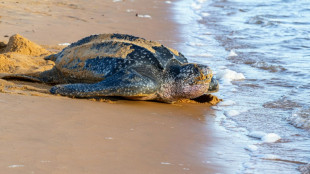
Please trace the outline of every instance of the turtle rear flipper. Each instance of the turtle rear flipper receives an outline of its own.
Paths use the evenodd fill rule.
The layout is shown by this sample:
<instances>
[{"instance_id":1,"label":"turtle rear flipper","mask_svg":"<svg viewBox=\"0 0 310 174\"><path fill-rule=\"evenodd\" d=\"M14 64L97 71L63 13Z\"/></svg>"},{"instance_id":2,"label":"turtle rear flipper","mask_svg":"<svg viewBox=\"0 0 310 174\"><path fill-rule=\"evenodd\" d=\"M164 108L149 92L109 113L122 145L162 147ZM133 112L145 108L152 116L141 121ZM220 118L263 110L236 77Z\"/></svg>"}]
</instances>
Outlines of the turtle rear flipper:
<instances>
[{"instance_id":1,"label":"turtle rear flipper","mask_svg":"<svg viewBox=\"0 0 310 174\"><path fill-rule=\"evenodd\" d=\"M0 77L0 78L8 80L18 80L25 81L38 82L50 84L57 84L63 82L65 82L65 80L61 78L61 75L60 75L58 70L55 67L50 70L45 71L41 72L32 73L26 74L7 74Z\"/></svg>"},{"instance_id":2,"label":"turtle rear flipper","mask_svg":"<svg viewBox=\"0 0 310 174\"><path fill-rule=\"evenodd\" d=\"M44 59L46 60L50 60L55 62L57 58L58 54L52 54L50 55L45 57Z\"/></svg>"},{"instance_id":3,"label":"turtle rear flipper","mask_svg":"<svg viewBox=\"0 0 310 174\"><path fill-rule=\"evenodd\" d=\"M109 77L101 82L90 84L81 83L75 84L57 85L51 88L50 92L53 94L59 94L64 96L75 97L87 97L110 96L120 96L128 98L143 100L150 100L156 98L156 92L159 86L156 81L148 77L142 75L133 69L126 69L122 70L114 75Z\"/></svg>"},{"instance_id":4,"label":"turtle rear flipper","mask_svg":"<svg viewBox=\"0 0 310 174\"><path fill-rule=\"evenodd\" d=\"M42 82L39 77L39 74L41 73L34 73L30 74L11 74L5 75L2 77L1 78L1 79L10 80L18 80L25 81L38 82Z\"/></svg>"}]
</instances>

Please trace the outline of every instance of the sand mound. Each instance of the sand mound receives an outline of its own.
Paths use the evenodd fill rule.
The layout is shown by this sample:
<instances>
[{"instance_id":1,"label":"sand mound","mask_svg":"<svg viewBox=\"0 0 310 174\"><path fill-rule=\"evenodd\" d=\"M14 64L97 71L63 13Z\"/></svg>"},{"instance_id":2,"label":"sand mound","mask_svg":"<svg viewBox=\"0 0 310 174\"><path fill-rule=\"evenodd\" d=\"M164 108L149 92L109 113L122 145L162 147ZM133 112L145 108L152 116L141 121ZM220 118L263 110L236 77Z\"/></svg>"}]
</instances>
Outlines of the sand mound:
<instances>
[{"instance_id":1,"label":"sand mound","mask_svg":"<svg viewBox=\"0 0 310 174\"><path fill-rule=\"evenodd\" d=\"M4 53L13 52L25 55L34 56L39 56L43 55L50 54L50 52L33 42L32 42L18 34L14 34L16 35L11 36L7 45L5 49L4 48Z\"/></svg>"},{"instance_id":2,"label":"sand mound","mask_svg":"<svg viewBox=\"0 0 310 174\"><path fill-rule=\"evenodd\" d=\"M23 37L17 34L11 37L7 45L2 42L0 44L0 73L20 73L22 74L36 72L40 71L44 71L52 68L54 64L52 61L48 61L44 60L44 57L52 53L51 52L34 43Z\"/></svg>"}]
</instances>

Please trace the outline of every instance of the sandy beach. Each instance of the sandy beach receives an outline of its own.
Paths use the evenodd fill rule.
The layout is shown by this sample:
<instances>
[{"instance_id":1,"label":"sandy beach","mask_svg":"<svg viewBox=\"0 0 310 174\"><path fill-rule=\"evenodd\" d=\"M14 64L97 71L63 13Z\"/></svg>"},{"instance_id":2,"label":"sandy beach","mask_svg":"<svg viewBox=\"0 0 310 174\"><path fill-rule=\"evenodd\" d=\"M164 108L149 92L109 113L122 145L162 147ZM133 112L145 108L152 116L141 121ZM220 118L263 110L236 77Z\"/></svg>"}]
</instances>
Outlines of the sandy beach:
<instances>
[{"instance_id":1,"label":"sandy beach","mask_svg":"<svg viewBox=\"0 0 310 174\"><path fill-rule=\"evenodd\" d=\"M142 173L225 173L227 169L221 165L214 150L223 142L213 126L215 112L209 106L211 105L188 103L170 104L151 102L119 100L111 102L103 102L86 99L73 99L65 97L49 95L48 91L51 86L28 82L0 80L0 161L0 170L5 173L51 173L55 174L72 173ZM9 0L0 3L0 41L5 43L9 42L9 37L17 33L52 52L57 52L63 48L62 44L71 43L91 34L108 33L126 33L157 41L174 49L181 40L178 36L178 26L173 20L170 4L163 1L124 0L120 1L113 0L105 1L95 0L90 2L81 0L75 1L13 1ZM41 62L29 66L35 71L42 71L53 66L52 62ZM17 61L18 65L10 73L24 71L24 65ZM43 59L44 54L40 56L34 55L37 59ZM1 66L5 68L3 62Z\"/></svg>"},{"instance_id":2,"label":"sandy beach","mask_svg":"<svg viewBox=\"0 0 310 174\"><path fill-rule=\"evenodd\" d=\"M150 102L124 101L114 104L110 104L92 101L70 99L62 97L32 97L28 96L0 94L1 98L1 165L1 171L8 173L61 173L209 173L215 173L222 170L214 163L208 164L216 158L211 151L214 146L214 139L211 128L207 126L212 119L212 110L195 105L181 106Z\"/></svg>"},{"instance_id":3,"label":"sandy beach","mask_svg":"<svg viewBox=\"0 0 310 174\"><path fill-rule=\"evenodd\" d=\"M17 33L41 45L56 45L62 43L69 43L74 42L82 38L93 34L110 33L123 33L135 35L149 39L159 41L163 44L172 47L174 43L181 41L177 38L178 30L172 18L172 12L169 8L171 5L159 0L150 1L134 0L124 0L92 1L91 3L80 0L72 2L67 0L39 1L34 0L26 1L14 1L8 0L0 3L1 12L0 17L1 30L0 33L0 41L8 41L8 37Z\"/></svg>"}]
</instances>

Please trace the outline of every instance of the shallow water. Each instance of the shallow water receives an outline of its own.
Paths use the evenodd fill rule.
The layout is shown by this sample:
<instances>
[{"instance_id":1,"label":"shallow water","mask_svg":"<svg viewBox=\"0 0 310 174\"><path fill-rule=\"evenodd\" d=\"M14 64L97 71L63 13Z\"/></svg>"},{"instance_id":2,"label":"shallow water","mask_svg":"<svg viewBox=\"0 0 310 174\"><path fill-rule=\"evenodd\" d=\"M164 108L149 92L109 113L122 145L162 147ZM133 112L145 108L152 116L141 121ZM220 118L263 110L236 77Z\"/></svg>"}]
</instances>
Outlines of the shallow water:
<instances>
[{"instance_id":1,"label":"shallow water","mask_svg":"<svg viewBox=\"0 0 310 174\"><path fill-rule=\"evenodd\" d=\"M234 173L299 173L298 167L310 162L310 113L309 109L310 103L310 63L307 63L310 59L310 2L305 0L296 1L292 0L253 1L249 0L186 0L175 3L176 19L181 26L181 34L185 42L178 45L179 48L191 61L210 65L216 74L221 84L221 88L217 95L224 99L225 103L213 108L217 110L216 124L236 137L234 141L244 143L244 147L240 147L240 153L245 153L249 156L242 157L227 154L224 160L239 161L233 168ZM281 139L270 142L263 136L269 133L273 133ZM256 137L248 136L260 130L263 135ZM271 136L266 138L275 138Z\"/></svg>"}]
</instances>

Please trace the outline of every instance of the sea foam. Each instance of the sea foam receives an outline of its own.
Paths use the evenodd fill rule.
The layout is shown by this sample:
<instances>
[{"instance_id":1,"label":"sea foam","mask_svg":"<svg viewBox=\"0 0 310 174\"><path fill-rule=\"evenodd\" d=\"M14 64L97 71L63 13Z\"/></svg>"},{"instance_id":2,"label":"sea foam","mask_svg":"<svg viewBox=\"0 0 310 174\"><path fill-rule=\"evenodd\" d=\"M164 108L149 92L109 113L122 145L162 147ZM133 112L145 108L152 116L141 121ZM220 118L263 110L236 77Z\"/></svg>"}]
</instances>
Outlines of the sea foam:
<instances>
[{"instance_id":1,"label":"sea foam","mask_svg":"<svg viewBox=\"0 0 310 174\"><path fill-rule=\"evenodd\" d=\"M195 0L196 2L201 4L207 1L208 0Z\"/></svg>"},{"instance_id":2,"label":"sea foam","mask_svg":"<svg viewBox=\"0 0 310 174\"><path fill-rule=\"evenodd\" d=\"M262 141L268 143L272 143L277 141L281 139L281 137L277 134L273 133L269 133L267 134L261 138Z\"/></svg>"},{"instance_id":3,"label":"sea foam","mask_svg":"<svg viewBox=\"0 0 310 174\"><path fill-rule=\"evenodd\" d=\"M219 70L216 74L217 78L221 80L228 81L228 82L236 80L241 80L245 79L245 77L242 73L238 73L235 71L229 69L225 69L223 70Z\"/></svg>"},{"instance_id":4,"label":"sea foam","mask_svg":"<svg viewBox=\"0 0 310 174\"><path fill-rule=\"evenodd\" d=\"M190 43L186 43L190 46L206 46L206 44L205 43L193 42L188 42Z\"/></svg>"},{"instance_id":5,"label":"sea foam","mask_svg":"<svg viewBox=\"0 0 310 174\"><path fill-rule=\"evenodd\" d=\"M237 103L235 101L231 100L225 100L223 101L219 103L218 102L218 106L229 106L234 105Z\"/></svg>"},{"instance_id":6,"label":"sea foam","mask_svg":"<svg viewBox=\"0 0 310 174\"><path fill-rule=\"evenodd\" d=\"M264 159L273 160L279 159L281 158L277 155L271 154L265 154L261 156L260 157Z\"/></svg>"},{"instance_id":7,"label":"sea foam","mask_svg":"<svg viewBox=\"0 0 310 174\"><path fill-rule=\"evenodd\" d=\"M225 110L224 115L228 117L232 117L236 116L240 114L240 112L236 110L228 110L230 111L226 111Z\"/></svg>"},{"instance_id":8,"label":"sea foam","mask_svg":"<svg viewBox=\"0 0 310 174\"><path fill-rule=\"evenodd\" d=\"M189 55L194 58L194 57L198 57L205 58L213 57L215 56L209 53L200 53L202 54L197 54Z\"/></svg>"},{"instance_id":9,"label":"sea foam","mask_svg":"<svg viewBox=\"0 0 310 174\"><path fill-rule=\"evenodd\" d=\"M260 131L253 131L249 133L248 136L255 138L260 139L264 142L267 143L273 143L281 139L281 138L278 134L272 133L267 133Z\"/></svg>"},{"instance_id":10,"label":"sea foam","mask_svg":"<svg viewBox=\"0 0 310 174\"><path fill-rule=\"evenodd\" d=\"M200 14L204 17L210 16L210 14L206 12L204 12Z\"/></svg>"},{"instance_id":11,"label":"sea foam","mask_svg":"<svg viewBox=\"0 0 310 174\"><path fill-rule=\"evenodd\" d=\"M205 57L213 57L215 56L209 53L202 53L204 54L200 54L196 56Z\"/></svg>"},{"instance_id":12,"label":"sea foam","mask_svg":"<svg viewBox=\"0 0 310 174\"><path fill-rule=\"evenodd\" d=\"M235 57L239 55L233 50L231 50L228 56L231 57Z\"/></svg>"},{"instance_id":13,"label":"sea foam","mask_svg":"<svg viewBox=\"0 0 310 174\"><path fill-rule=\"evenodd\" d=\"M254 145L249 145L245 147L245 149L251 152L257 151L258 149L258 147Z\"/></svg>"},{"instance_id":14,"label":"sea foam","mask_svg":"<svg viewBox=\"0 0 310 174\"><path fill-rule=\"evenodd\" d=\"M306 109L301 109L296 111L290 115L287 119L290 123L296 127L300 128L309 129L310 129L310 108L304 108Z\"/></svg>"}]
</instances>

